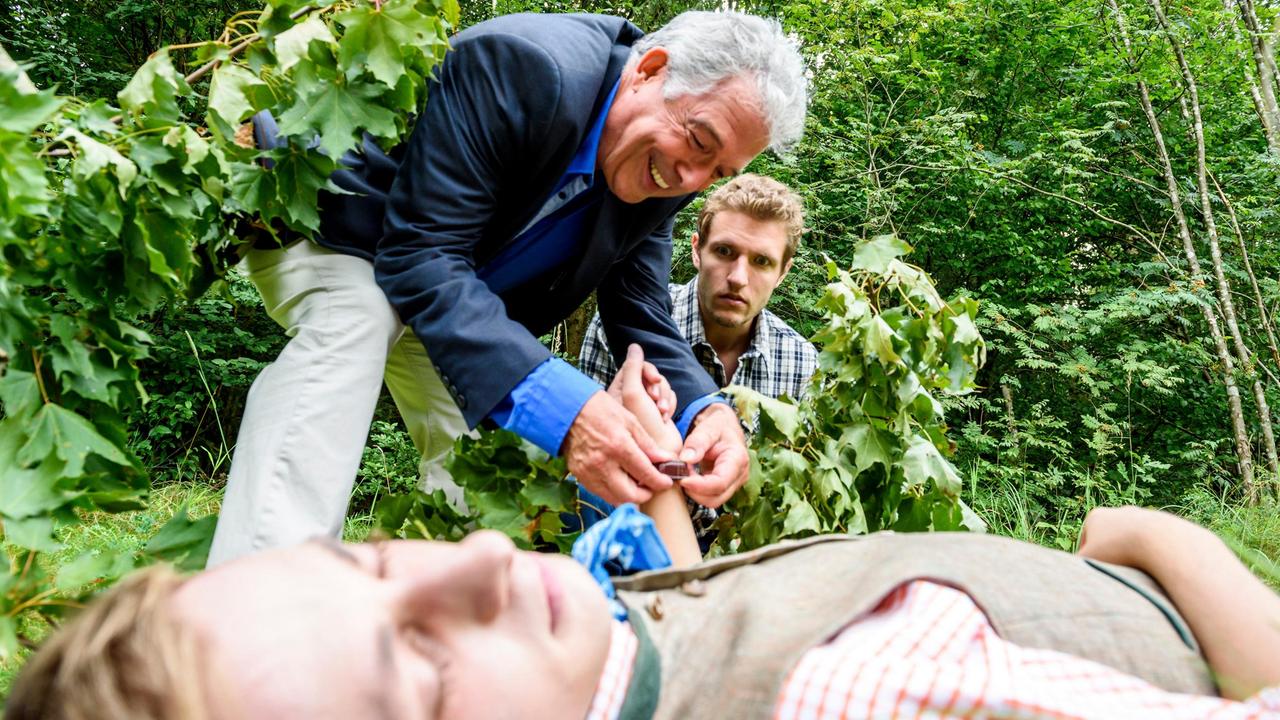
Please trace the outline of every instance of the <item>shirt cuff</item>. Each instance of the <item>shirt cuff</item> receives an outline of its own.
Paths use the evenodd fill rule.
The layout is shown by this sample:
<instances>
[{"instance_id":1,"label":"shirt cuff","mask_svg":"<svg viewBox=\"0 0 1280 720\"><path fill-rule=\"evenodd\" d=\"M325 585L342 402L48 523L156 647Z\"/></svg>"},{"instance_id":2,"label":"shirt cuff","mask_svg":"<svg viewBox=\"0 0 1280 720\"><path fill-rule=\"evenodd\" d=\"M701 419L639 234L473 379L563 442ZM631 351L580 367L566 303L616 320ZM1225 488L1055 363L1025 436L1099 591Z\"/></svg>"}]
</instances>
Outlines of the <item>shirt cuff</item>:
<instances>
[{"instance_id":1,"label":"shirt cuff","mask_svg":"<svg viewBox=\"0 0 1280 720\"><path fill-rule=\"evenodd\" d=\"M490 412L488 418L501 427L514 432L553 456L557 455L571 425L589 398L602 389L599 384L559 358L551 358L536 367Z\"/></svg>"},{"instance_id":2,"label":"shirt cuff","mask_svg":"<svg viewBox=\"0 0 1280 720\"><path fill-rule=\"evenodd\" d=\"M722 393L712 393L695 400L689 404L677 419L675 423L682 437L686 437L692 421L701 410L714 403L720 403L732 405Z\"/></svg>"}]
</instances>

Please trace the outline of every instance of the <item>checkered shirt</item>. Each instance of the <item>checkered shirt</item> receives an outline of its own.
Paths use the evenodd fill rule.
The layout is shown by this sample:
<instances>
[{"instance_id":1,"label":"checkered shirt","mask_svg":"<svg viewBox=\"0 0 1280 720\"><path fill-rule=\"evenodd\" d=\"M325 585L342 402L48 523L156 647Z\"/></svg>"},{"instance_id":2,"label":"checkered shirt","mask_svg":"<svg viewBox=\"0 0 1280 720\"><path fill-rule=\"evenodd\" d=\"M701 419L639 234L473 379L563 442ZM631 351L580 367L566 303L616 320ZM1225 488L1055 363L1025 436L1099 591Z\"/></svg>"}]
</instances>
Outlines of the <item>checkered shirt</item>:
<instances>
[{"instance_id":1,"label":"checkered shirt","mask_svg":"<svg viewBox=\"0 0 1280 720\"><path fill-rule=\"evenodd\" d=\"M959 590L919 579L900 586L867 615L860 617L828 641L806 652L781 686L774 710L774 720L829 720L863 718L1001 718L1007 720L1083 720L1087 718L1158 718L1165 720L1275 718L1280 711L1280 687L1267 688L1240 703L1216 697L1175 694L1098 663L1049 650L1025 648L1000 639L976 602ZM625 698L617 689L628 683L635 656L634 644L619 639L615 628L609 661L587 720L615 720ZM730 688L711 688L708 692L727 692Z\"/></svg>"},{"instance_id":2,"label":"checkered shirt","mask_svg":"<svg viewBox=\"0 0 1280 720\"><path fill-rule=\"evenodd\" d=\"M785 395L798 399L804 392L808 381L817 368L818 354L814 346L769 310L763 310L757 318L747 350L740 356L738 368L733 378L729 378L713 347L707 340L697 301L696 277L685 285L670 285L673 318L681 334L689 341L695 356L721 389L732 382L773 398ZM579 368L607 387L617 370L597 312L588 327L579 358Z\"/></svg>"}]
</instances>

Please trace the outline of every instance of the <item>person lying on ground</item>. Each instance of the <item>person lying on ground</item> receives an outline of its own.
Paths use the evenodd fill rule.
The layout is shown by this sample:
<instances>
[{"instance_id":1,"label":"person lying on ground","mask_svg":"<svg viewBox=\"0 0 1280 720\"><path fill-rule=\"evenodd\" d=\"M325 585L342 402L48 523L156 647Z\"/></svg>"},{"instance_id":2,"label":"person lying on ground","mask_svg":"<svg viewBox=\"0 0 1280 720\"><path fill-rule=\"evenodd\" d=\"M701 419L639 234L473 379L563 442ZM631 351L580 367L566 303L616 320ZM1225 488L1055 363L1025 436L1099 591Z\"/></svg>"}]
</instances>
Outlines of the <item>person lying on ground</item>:
<instances>
[{"instance_id":1,"label":"person lying on ground","mask_svg":"<svg viewBox=\"0 0 1280 720\"><path fill-rule=\"evenodd\" d=\"M183 580L165 568L146 569L107 593L48 640L18 678L8 699L5 718L514 718L538 719L888 717L911 715L1057 719L1079 717L1244 718L1280 713L1280 599L1256 579L1213 534L1173 515L1141 508L1097 509L1087 516L1076 556L989 534L937 533L814 537L677 569L645 572L613 581L628 618L617 621L590 574L567 557L517 551L504 535L482 530L455 544L404 540L354 546L323 540L248 557Z\"/></svg>"}]
</instances>

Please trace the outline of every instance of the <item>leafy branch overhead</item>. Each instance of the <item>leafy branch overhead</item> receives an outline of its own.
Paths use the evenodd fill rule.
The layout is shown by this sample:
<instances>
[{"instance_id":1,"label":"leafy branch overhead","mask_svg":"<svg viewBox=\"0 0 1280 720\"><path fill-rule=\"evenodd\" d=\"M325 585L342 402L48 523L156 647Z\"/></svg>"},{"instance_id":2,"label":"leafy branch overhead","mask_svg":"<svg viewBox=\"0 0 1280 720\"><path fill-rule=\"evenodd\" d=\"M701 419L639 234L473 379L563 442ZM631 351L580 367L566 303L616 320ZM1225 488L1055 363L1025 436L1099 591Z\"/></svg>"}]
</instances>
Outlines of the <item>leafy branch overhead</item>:
<instances>
[{"instance_id":1,"label":"leafy branch overhead","mask_svg":"<svg viewBox=\"0 0 1280 720\"><path fill-rule=\"evenodd\" d=\"M285 229L308 237L318 229L317 197L342 156L365 140L389 146L399 143L423 100L429 74L448 49L448 33L459 23L457 0L345 0L307 3L296 0L270 0L260 13L244 13L231 19L219 39L161 50L146 60L112 102L58 96L53 89L38 89L0 47L0 355L7 359L0 380L0 514L8 544L32 551L57 550L56 528L79 521L78 511L132 509L145 500L149 486L142 464L129 450L126 417L147 401L142 379L152 339L135 324L139 314L203 292L236 260L237 228L249 223L277 236ZM12 623L18 613L51 606L27 601L46 591L27 564L7 581L0 575L0 656L16 649ZM236 133L251 115L266 109L277 118L284 145L266 152L236 144ZM73 563L76 578L132 564L101 558ZM187 80L178 69L182 62L204 66Z\"/></svg>"}]
</instances>

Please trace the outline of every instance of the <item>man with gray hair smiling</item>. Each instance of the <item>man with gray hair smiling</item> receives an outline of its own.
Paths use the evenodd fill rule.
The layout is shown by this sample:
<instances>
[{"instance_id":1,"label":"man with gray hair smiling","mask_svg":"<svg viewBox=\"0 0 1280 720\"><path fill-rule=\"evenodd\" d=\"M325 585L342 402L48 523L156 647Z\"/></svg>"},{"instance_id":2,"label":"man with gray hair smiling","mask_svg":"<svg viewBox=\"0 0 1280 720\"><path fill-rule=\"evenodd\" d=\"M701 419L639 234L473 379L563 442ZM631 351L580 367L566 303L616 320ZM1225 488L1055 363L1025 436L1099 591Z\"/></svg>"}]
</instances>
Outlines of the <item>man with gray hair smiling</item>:
<instances>
[{"instance_id":1,"label":"man with gray hair smiling","mask_svg":"<svg viewBox=\"0 0 1280 720\"><path fill-rule=\"evenodd\" d=\"M382 381L386 383L421 454L427 488L452 486L437 466L456 436L482 423L511 429L550 453L563 455L583 486L612 503L642 502L672 483L654 464L674 460L643 433L632 415L589 378L551 354L537 339L596 290L603 321L613 340L643 347L659 406L687 435L677 459L702 468L682 483L687 495L709 506L720 506L746 479L748 460L741 429L666 311L674 215L715 180L739 173L761 150L782 150L800 139L807 93L803 60L778 23L737 12L687 12L647 37L624 19L587 15L513 15L481 23L458 34L428 89L427 102L408 141L388 151L368 142L331 179L340 192L322 194L320 237L279 247L256 247L244 262L271 315L292 338L277 360L260 374L248 396L210 563L324 534L338 535ZM260 148L278 146L271 117L260 113L253 128Z\"/></svg>"}]
</instances>

